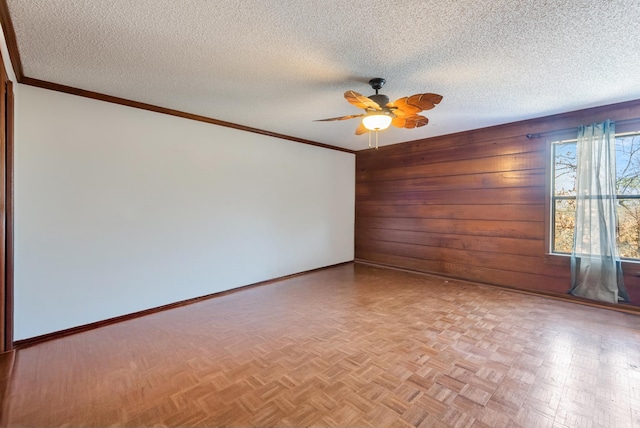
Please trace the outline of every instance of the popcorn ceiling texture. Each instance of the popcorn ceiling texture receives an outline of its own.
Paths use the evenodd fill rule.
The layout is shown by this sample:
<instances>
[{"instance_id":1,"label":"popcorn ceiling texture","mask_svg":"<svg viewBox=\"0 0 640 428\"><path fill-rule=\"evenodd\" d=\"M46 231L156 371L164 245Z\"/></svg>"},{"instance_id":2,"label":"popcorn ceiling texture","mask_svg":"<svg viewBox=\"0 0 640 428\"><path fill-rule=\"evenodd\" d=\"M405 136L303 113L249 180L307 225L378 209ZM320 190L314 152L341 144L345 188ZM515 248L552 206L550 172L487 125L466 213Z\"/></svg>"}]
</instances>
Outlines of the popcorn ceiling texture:
<instances>
[{"instance_id":1,"label":"popcorn ceiling texture","mask_svg":"<svg viewBox=\"0 0 640 428\"><path fill-rule=\"evenodd\" d=\"M636 0L468 0L457 1L263 0L46 0L7 0L26 76L179 110L324 143L357 150L367 147L367 136L354 136L357 120L323 123L312 120L361 112L343 99L342 94L349 89L368 95L373 92L366 82L373 77L385 77L388 83L381 92L393 99L423 92L434 92L445 96L441 104L425 114L431 120L429 126L411 130L392 128L380 135L380 144L390 144L583 108L640 98L640 2Z\"/></svg>"}]
</instances>

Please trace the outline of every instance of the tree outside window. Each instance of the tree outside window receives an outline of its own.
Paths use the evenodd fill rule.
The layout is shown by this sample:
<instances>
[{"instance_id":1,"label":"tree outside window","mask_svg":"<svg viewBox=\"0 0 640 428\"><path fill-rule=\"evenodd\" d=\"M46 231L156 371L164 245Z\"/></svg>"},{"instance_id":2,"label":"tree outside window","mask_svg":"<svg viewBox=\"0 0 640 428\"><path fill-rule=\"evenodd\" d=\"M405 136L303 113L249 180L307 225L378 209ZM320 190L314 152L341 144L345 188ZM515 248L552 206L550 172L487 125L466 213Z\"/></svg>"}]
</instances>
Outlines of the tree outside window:
<instances>
[{"instance_id":1,"label":"tree outside window","mask_svg":"<svg viewBox=\"0 0 640 428\"><path fill-rule=\"evenodd\" d=\"M618 247L621 258L640 260L640 132L616 135L616 168L617 212L618 222L617 233ZM577 157L576 148L576 140L552 142L553 154L552 193L552 253L571 253L572 248L575 222Z\"/></svg>"}]
</instances>

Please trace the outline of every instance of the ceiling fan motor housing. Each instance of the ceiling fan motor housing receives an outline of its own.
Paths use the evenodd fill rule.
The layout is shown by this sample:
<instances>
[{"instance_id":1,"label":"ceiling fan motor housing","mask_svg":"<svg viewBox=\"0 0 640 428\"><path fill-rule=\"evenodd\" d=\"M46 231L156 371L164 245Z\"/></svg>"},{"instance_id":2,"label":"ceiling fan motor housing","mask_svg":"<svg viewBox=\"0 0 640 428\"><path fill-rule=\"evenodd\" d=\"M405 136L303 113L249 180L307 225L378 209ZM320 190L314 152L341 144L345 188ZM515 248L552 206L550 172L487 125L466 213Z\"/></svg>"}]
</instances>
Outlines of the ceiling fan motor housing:
<instances>
[{"instance_id":1,"label":"ceiling fan motor housing","mask_svg":"<svg viewBox=\"0 0 640 428\"><path fill-rule=\"evenodd\" d=\"M389 97L385 95L381 94L377 94L367 97L369 98L375 102L381 107L384 109L384 108L389 102Z\"/></svg>"},{"instance_id":2,"label":"ceiling fan motor housing","mask_svg":"<svg viewBox=\"0 0 640 428\"><path fill-rule=\"evenodd\" d=\"M386 106L389 102L389 97L382 94L378 94L378 92L387 81L383 78L374 78L369 81L369 83L376 93L368 97L379 105L382 109L386 111Z\"/></svg>"}]
</instances>

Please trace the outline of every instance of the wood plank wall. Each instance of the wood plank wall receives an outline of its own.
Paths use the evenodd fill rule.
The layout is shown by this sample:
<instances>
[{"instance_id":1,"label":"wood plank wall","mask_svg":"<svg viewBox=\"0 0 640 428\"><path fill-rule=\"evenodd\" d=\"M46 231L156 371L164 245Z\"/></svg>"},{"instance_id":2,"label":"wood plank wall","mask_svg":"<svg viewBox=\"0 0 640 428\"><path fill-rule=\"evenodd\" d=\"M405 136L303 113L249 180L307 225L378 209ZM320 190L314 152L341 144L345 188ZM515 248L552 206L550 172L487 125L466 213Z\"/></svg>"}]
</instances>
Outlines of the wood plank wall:
<instances>
[{"instance_id":1,"label":"wood plank wall","mask_svg":"<svg viewBox=\"0 0 640 428\"><path fill-rule=\"evenodd\" d=\"M533 291L566 294L570 281L570 265L568 257L548 255L548 176L549 143L559 138L561 133L528 138L527 134L549 133L609 119L619 121L640 118L639 100L465 132L356 152L356 260ZM640 264L624 263L625 283L632 297L632 304L640 307ZM640 129L640 122L633 125Z\"/></svg>"}]
</instances>

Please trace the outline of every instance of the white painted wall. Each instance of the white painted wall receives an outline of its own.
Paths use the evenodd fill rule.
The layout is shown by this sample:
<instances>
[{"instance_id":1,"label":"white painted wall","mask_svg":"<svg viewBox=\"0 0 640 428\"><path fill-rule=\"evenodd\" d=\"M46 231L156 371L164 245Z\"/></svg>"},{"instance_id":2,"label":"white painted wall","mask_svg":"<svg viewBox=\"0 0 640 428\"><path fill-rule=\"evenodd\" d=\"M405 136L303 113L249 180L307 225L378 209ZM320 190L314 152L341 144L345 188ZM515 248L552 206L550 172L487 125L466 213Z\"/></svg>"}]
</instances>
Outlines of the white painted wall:
<instances>
[{"instance_id":1,"label":"white painted wall","mask_svg":"<svg viewBox=\"0 0 640 428\"><path fill-rule=\"evenodd\" d=\"M27 86L19 85L16 109L15 160L15 339L19 340L307 270L353 260L355 160L354 155Z\"/></svg>"}]
</instances>

